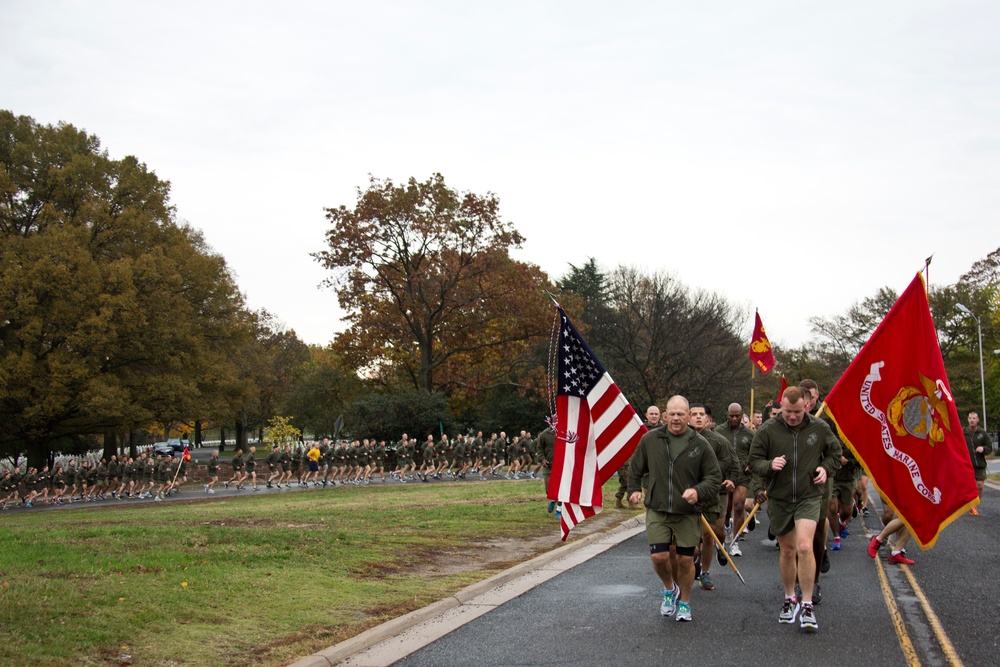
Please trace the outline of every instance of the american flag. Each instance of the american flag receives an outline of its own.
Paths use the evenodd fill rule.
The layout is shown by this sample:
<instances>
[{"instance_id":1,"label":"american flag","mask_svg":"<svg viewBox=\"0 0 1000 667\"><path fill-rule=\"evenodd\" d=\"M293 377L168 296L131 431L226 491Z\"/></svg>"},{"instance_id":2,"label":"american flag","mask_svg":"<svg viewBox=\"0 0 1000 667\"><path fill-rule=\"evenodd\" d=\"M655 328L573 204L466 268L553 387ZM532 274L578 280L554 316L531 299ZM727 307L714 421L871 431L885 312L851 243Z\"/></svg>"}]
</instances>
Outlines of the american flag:
<instances>
[{"instance_id":1,"label":"american flag","mask_svg":"<svg viewBox=\"0 0 1000 667\"><path fill-rule=\"evenodd\" d=\"M561 307L557 306L558 327L557 348L550 353L557 361L549 369L557 375L549 379L556 389L555 451L547 498L563 503L561 526L563 541L575 525L601 511L602 507L602 487L631 456L646 427Z\"/></svg>"}]
</instances>

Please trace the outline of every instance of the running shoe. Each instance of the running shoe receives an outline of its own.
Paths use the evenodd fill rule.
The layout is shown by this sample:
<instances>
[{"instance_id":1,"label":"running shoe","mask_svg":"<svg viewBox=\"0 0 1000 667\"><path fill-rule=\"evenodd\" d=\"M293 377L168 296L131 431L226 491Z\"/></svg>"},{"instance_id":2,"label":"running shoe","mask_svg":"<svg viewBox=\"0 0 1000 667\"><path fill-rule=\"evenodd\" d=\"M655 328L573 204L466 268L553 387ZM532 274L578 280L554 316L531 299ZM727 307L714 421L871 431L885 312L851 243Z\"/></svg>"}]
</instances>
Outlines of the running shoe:
<instances>
[{"instance_id":1,"label":"running shoe","mask_svg":"<svg viewBox=\"0 0 1000 667\"><path fill-rule=\"evenodd\" d=\"M836 537L833 542L831 546L832 551L833 550L841 550L841 539L840 537Z\"/></svg>"},{"instance_id":2,"label":"running shoe","mask_svg":"<svg viewBox=\"0 0 1000 667\"><path fill-rule=\"evenodd\" d=\"M556 510L554 515L556 519L561 519L561 510Z\"/></svg>"},{"instance_id":3,"label":"running shoe","mask_svg":"<svg viewBox=\"0 0 1000 667\"><path fill-rule=\"evenodd\" d=\"M549 501L547 508L547 512L550 513L554 512L555 506L555 501Z\"/></svg>"},{"instance_id":4,"label":"running shoe","mask_svg":"<svg viewBox=\"0 0 1000 667\"><path fill-rule=\"evenodd\" d=\"M747 525L747 530L752 531L756 528L757 522L755 515L751 516L749 521Z\"/></svg>"},{"instance_id":5,"label":"running shoe","mask_svg":"<svg viewBox=\"0 0 1000 667\"><path fill-rule=\"evenodd\" d=\"M812 599L814 605L817 605L821 603L822 598L820 585L818 583L814 585L814 589Z\"/></svg>"},{"instance_id":6,"label":"running shoe","mask_svg":"<svg viewBox=\"0 0 1000 667\"><path fill-rule=\"evenodd\" d=\"M733 542L730 547L730 555L734 557L742 556L742 552L739 546L738 542Z\"/></svg>"},{"instance_id":7,"label":"running shoe","mask_svg":"<svg viewBox=\"0 0 1000 667\"><path fill-rule=\"evenodd\" d=\"M831 563L828 557L827 550L824 549L823 558L822 563L820 567L820 573L827 573L831 567Z\"/></svg>"},{"instance_id":8,"label":"running shoe","mask_svg":"<svg viewBox=\"0 0 1000 667\"><path fill-rule=\"evenodd\" d=\"M845 538L849 536L849 530L847 522L840 521L839 529L839 533L841 538Z\"/></svg>"},{"instance_id":9,"label":"running shoe","mask_svg":"<svg viewBox=\"0 0 1000 667\"><path fill-rule=\"evenodd\" d=\"M862 508L862 512L863 516L870 516L870 512L869 507L865 506L863 507Z\"/></svg>"},{"instance_id":10,"label":"running shoe","mask_svg":"<svg viewBox=\"0 0 1000 667\"><path fill-rule=\"evenodd\" d=\"M974 507L973 506L970 510L969 514L972 516L979 516L978 508Z\"/></svg>"},{"instance_id":11,"label":"running shoe","mask_svg":"<svg viewBox=\"0 0 1000 667\"><path fill-rule=\"evenodd\" d=\"M690 604L680 601L677 605L675 620L679 622L688 622L692 621L691 609Z\"/></svg>"},{"instance_id":12,"label":"running shoe","mask_svg":"<svg viewBox=\"0 0 1000 667\"><path fill-rule=\"evenodd\" d=\"M675 584L672 590L668 591L664 589L661 592L663 599L660 609L661 615L667 617L671 616L677 611L677 602L676 598L679 593L679 587Z\"/></svg>"},{"instance_id":13,"label":"running shoe","mask_svg":"<svg viewBox=\"0 0 1000 667\"><path fill-rule=\"evenodd\" d=\"M716 552L717 560L720 565L721 566L725 567L728 562L726 559L724 554L717 544L715 548Z\"/></svg>"},{"instance_id":14,"label":"running shoe","mask_svg":"<svg viewBox=\"0 0 1000 667\"><path fill-rule=\"evenodd\" d=\"M910 565L914 565L915 561L905 556L902 552L898 552L890 555L888 562L893 564Z\"/></svg>"},{"instance_id":15,"label":"running shoe","mask_svg":"<svg viewBox=\"0 0 1000 667\"><path fill-rule=\"evenodd\" d=\"M879 549L882 543L878 536L879 535L874 535L869 543L867 550L869 556L873 559L877 557Z\"/></svg>"},{"instance_id":16,"label":"running shoe","mask_svg":"<svg viewBox=\"0 0 1000 667\"><path fill-rule=\"evenodd\" d=\"M703 590L714 590L714 584L710 576L710 572L704 572L704 570L698 580L700 585ZM679 603L682 605L685 603Z\"/></svg>"},{"instance_id":17,"label":"running shoe","mask_svg":"<svg viewBox=\"0 0 1000 667\"><path fill-rule=\"evenodd\" d=\"M786 624L790 624L794 623L798 614L800 606L795 598L785 598L779 617L779 623Z\"/></svg>"},{"instance_id":18,"label":"running shoe","mask_svg":"<svg viewBox=\"0 0 1000 667\"><path fill-rule=\"evenodd\" d=\"M813 605L808 603L803 603L799 617L801 629L807 632L814 632L818 630L818 623L815 616Z\"/></svg>"}]
</instances>

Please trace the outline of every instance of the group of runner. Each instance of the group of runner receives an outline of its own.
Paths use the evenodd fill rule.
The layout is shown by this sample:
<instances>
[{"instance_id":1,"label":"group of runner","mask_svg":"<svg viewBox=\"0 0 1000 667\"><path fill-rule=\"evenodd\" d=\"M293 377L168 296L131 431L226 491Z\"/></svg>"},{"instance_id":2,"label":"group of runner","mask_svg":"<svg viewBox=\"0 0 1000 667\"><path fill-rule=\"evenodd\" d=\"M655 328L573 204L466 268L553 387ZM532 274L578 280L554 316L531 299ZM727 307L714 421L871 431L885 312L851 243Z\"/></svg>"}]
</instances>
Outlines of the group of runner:
<instances>
[{"instance_id":1,"label":"group of runner","mask_svg":"<svg viewBox=\"0 0 1000 667\"><path fill-rule=\"evenodd\" d=\"M842 445L830 418L818 415L819 388L813 380L804 380L748 424L739 403L729 404L725 422L716 426L707 408L678 395L669 400L662 418L658 406L650 406L646 413L647 432L629 463L621 472L617 506L627 494L630 507L645 502L647 534L653 568L663 583L661 613L681 621L691 621L691 591L696 580L705 591L715 587L711 577L712 554L721 566L742 555L740 542L755 525L755 512L763 509L769 517L768 541L779 550L779 571L784 593L778 622L799 625L807 633L819 629L814 606L822 601L819 577L831 568L827 550L842 550L852 518L869 513L867 476L849 448ZM914 565L904 552L910 534L904 523L887 508L882 517L885 528L866 545L872 559L893 538L888 563ZM970 414L966 438L980 490L985 474L985 458L993 449L989 438L978 426L978 414Z\"/></svg>"},{"instance_id":2,"label":"group of runner","mask_svg":"<svg viewBox=\"0 0 1000 667\"><path fill-rule=\"evenodd\" d=\"M4 510L15 504L30 508L37 504L61 504L73 502L86 502L122 498L153 498L159 501L171 494L187 481L189 462L183 455L164 455L142 452L139 456L120 459L115 455L93 463L85 457L71 457L41 469L17 466L0 472L0 507Z\"/></svg>"},{"instance_id":3,"label":"group of runner","mask_svg":"<svg viewBox=\"0 0 1000 667\"><path fill-rule=\"evenodd\" d=\"M543 463L531 432L524 431L508 439L506 432L449 437L429 435L420 443L405 434L395 443L367 439L331 444L329 439L273 446L265 457L258 458L256 446L236 450L234 456L223 458L214 450L206 463L207 475L204 491L212 495L219 484L236 490L299 486L360 485L374 481L402 483L435 479L465 479L467 475L478 475L481 479L503 477L508 479L535 478ZM135 457L112 457L95 461L87 457L62 457L52 468L16 467L0 470L0 507L5 510L14 506L31 507L35 505L150 498L159 501L175 493L188 481L190 461L182 455L167 455L144 450Z\"/></svg>"},{"instance_id":4,"label":"group of runner","mask_svg":"<svg viewBox=\"0 0 1000 667\"><path fill-rule=\"evenodd\" d=\"M240 491L248 486L257 491L261 486L291 488L293 482L299 486L360 485L375 481L405 483L415 481L427 482L431 479L465 479L469 473L483 478L504 476L508 479L535 477L543 463L530 432L522 431L508 440L505 432L495 433L485 439L481 431L474 436L460 434L451 439L444 433L437 439L431 434L421 443L404 433L399 441L389 444L384 440L365 439L331 444L327 438L298 445L275 446L263 463L265 467L258 473L255 446L246 453L238 449L230 461L231 477L221 483L228 489L231 485ZM221 480L218 451L208 461L208 480L204 491L212 493Z\"/></svg>"}]
</instances>

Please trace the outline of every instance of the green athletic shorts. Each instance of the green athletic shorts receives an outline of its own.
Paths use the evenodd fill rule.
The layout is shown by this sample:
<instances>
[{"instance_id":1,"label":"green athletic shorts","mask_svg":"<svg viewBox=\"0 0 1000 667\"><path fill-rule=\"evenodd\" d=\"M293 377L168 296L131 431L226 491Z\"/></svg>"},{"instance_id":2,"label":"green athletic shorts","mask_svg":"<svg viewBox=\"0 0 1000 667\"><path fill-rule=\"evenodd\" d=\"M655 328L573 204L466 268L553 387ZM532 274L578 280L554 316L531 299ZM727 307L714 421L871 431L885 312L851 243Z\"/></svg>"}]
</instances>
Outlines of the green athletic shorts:
<instances>
[{"instance_id":1,"label":"green athletic shorts","mask_svg":"<svg viewBox=\"0 0 1000 667\"><path fill-rule=\"evenodd\" d=\"M702 512L709 524L714 525L724 513L728 506L729 496L728 491L720 494L718 506L712 508L711 510Z\"/></svg>"},{"instance_id":2,"label":"green athletic shorts","mask_svg":"<svg viewBox=\"0 0 1000 667\"><path fill-rule=\"evenodd\" d=\"M857 486L857 481L853 477L849 480L834 480L833 497L837 499L839 503L842 507L847 507L853 505L854 492Z\"/></svg>"},{"instance_id":3,"label":"green athletic shorts","mask_svg":"<svg viewBox=\"0 0 1000 667\"><path fill-rule=\"evenodd\" d=\"M649 544L668 544L673 542L680 547L696 547L701 539L701 523L699 514L671 514L661 513L651 509L647 509L646 518L646 531Z\"/></svg>"},{"instance_id":4,"label":"green athletic shorts","mask_svg":"<svg viewBox=\"0 0 1000 667\"><path fill-rule=\"evenodd\" d=\"M813 496L796 502L786 501L769 498L767 510L771 525L770 529L772 534L779 536L789 533L793 529L795 520L807 519L818 522L822 515L823 511L829 504L824 504L822 496Z\"/></svg>"}]
</instances>

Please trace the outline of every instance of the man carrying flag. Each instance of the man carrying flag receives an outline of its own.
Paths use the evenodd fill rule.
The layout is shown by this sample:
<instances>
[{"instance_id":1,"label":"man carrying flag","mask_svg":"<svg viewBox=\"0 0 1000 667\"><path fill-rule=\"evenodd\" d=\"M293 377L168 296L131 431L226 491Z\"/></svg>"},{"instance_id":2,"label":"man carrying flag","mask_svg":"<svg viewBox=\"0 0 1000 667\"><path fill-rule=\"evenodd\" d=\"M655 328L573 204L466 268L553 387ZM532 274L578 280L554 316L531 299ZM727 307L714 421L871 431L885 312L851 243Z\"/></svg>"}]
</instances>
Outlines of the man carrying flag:
<instances>
[{"instance_id":1,"label":"man carrying flag","mask_svg":"<svg viewBox=\"0 0 1000 667\"><path fill-rule=\"evenodd\" d=\"M841 433L843 442L852 450L891 507L923 549L933 545L942 529L978 503L978 494L958 412L954 404L929 307L922 275L918 273L826 398L825 407Z\"/></svg>"},{"instance_id":2,"label":"man carrying flag","mask_svg":"<svg viewBox=\"0 0 1000 667\"><path fill-rule=\"evenodd\" d=\"M603 502L602 487L630 457L646 428L561 307L557 305L550 354L549 373L550 395L555 394L555 420L551 425L555 437L547 495L550 500L562 503L561 525L563 541L573 526L601 511Z\"/></svg>"},{"instance_id":3,"label":"man carrying flag","mask_svg":"<svg viewBox=\"0 0 1000 667\"><path fill-rule=\"evenodd\" d=\"M649 482L646 504L646 529L653 569L663 584L661 616L676 615L676 621L692 621L690 595L694 579L694 554L702 535L699 502L717 502L722 484L722 474L714 451L706 440L688 425L690 411L688 401L682 396L673 396L666 405L666 429L661 428L648 432L639 442L629 470L629 502L637 503L643 500L641 477L648 472ZM672 547L677 556L671 556ZM677 582L672 576L676 570Z\"/></svg>"}]
</instances>

